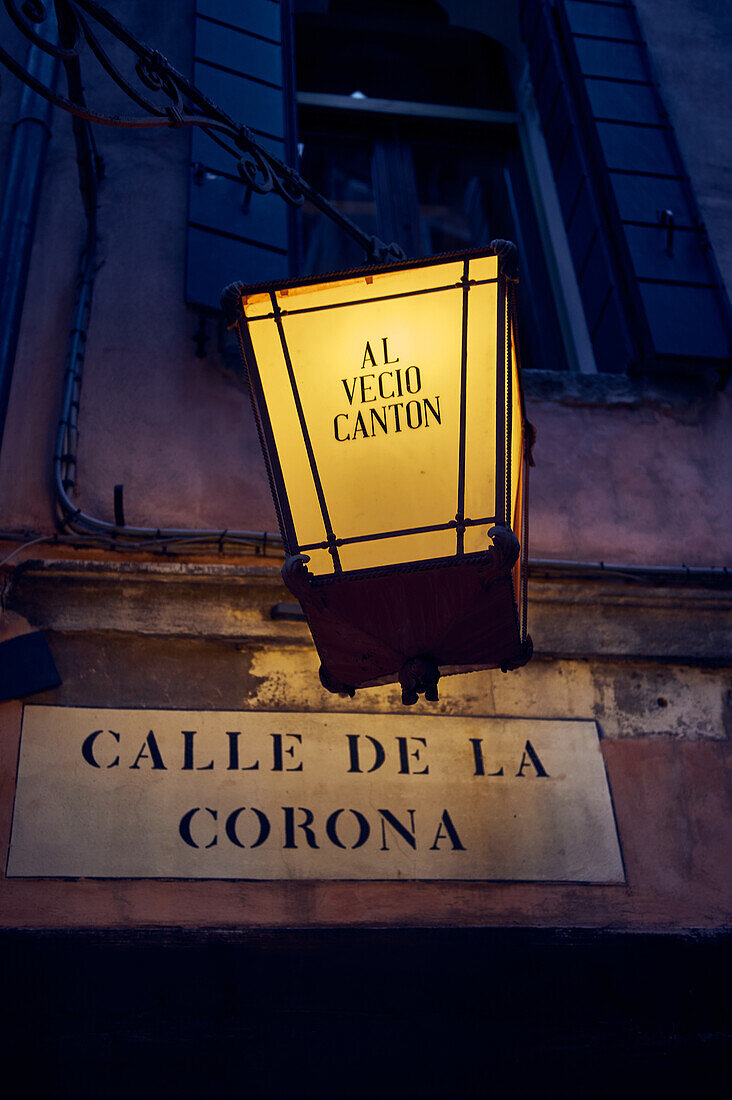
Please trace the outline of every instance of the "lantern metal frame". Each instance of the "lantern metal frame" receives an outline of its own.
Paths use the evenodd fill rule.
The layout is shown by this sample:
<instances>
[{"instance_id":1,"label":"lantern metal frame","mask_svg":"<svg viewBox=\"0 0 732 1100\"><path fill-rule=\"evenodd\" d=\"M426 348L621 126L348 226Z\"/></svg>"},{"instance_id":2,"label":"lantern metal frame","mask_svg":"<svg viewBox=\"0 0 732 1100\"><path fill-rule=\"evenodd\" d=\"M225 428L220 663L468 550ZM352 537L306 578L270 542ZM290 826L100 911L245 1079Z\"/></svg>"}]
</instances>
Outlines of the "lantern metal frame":
<instances>
[{"instance_id":1,"label":"lantern metal frame","mask_svg":"<svg viewBox=\"0 0 732 1100\"><path fill-rule=\"evenodd\" d=\"M232 284L222 294L222 304L232 327L237 329L257 428L286 555L282 573L286 586L301 603L321 659L320 679L329 691L352 696L356 689L400 680L404 704L416 703L419 693L436 702L439 674L491 667L514 669L527 663L533 651L527 630L526 587L528 546L528 476L534 432L526 417L516 327L517 252L510 242L494 241L489 247L299 279L254 285ZM458 478L455 519L438 524L339 538L333 528L283 326L283 316L339 306L280 307L276 292L448 263L462 261L463 274L458 283L436 289L463 289ZM496 346L496 514L477 518L465 517L466 382L468 353L467 310L471 286L480 284L469 278L469 261L490 255L499 257L496 279L498 295ZM269 295L272 310L256 320L273 320L277 326L295 406L326 534L325 542L298 542L277 445L243 305L244 296ZM457 534L455 555L345 571L338 549L349 544L451 529ZM523 433L520 504L521 545L512 527L512 455L513 375L512 346L515 354ZM420 601L426 628L417 634L412 652L397 645L411 601ZM468 527L488 525L491 544L483 551L466 553L463 538ZM333 559L333 573L313 575L307 568L308 550L327 550ZM465 606L459 623L451 622L441 643L429 644L445 626L445 594ZM432 288L370 298L371 303L435 292Z\"/></svg>"}]
</instances>

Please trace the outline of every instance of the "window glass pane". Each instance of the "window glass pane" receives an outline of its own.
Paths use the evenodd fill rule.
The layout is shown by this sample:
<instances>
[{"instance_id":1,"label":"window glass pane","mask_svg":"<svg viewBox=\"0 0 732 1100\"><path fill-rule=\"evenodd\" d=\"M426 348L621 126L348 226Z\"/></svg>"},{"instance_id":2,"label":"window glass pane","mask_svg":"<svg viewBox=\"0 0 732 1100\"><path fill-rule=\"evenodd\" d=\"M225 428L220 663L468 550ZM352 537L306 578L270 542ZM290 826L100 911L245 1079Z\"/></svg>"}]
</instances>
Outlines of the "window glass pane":
<instances>
[{"instance_id":1,"label":"window glass pane","mask_svg":"<svg viewBox=\"0 0 732 1100\"><path fill-rule=\"evenodd\" d=\"M502 47L499 42L465 28L451 25L443 8L433 0L388 3L381 0L331 0L328 12L297 12L295 21L298 88L304 91L351 95L355 90L373 98L436 103L510 110L514 102Z\"/></svg>"},{"instance_id":2,"label":"window glass pane","mask_svg":"<svg viewBox=\"0 0 732 1100\"><path fill-rule=\"evenodd\" d=\"M311 132L300 132L300 169L304 177L339 210L370 235L377 234L377 214L372 180L371 157L371 140L357 136ZM302 210L303 256L303 270L308 274L347 270L364 264L364 251L345 232L310 203L305 203Z\"/></svg>"},{"instance_id":3,"label":"window glass pane","mask_svg":"<svg viewBox=\"0 0 732 1100\"><path fill-rule=\"evenodd\" d=\"M445 273L446 289L402 299L389 299L303 314L292 311L282 320L305 416L308 423L329 514L337 538L353 538L451 522L456 510L462 291L454 288L455 273ZM355 569L455 553L455 532L442 530L413 541L408 552L397 539L352 543L340 548L343 568ZM393 293L419 286L423 278L408 271L392 275ZM363 493L364 484L379 491ZM429 440L429 453L425 455L425 440Z\"/></svg>"},{"instance_id":4,"label":"window glass pane","mask_svg":"<svg viewBox=\"0 0 732 1100\"><path fill-rule=\"evenodd\" d=\"M312 108L301 111L301 171L312 184L365 231L389 242L396 240L410 258L485 246L494 238L512 239L519 248L521 267L518 315L518 328L523 367L554 370L566 368L549 277L515 127L507 124L495 125L437 121L405 116L387 117L358 112L319 111ZM364 251L312 206L306 206L303 213L304 275L351 269L364 263Z\"/></svg>"},{"instance_id":5,"label":"window glass pane","mask_svg":"<svg viewBox=\"0 0 732 1100\"><path fill-rule=\"evenodd\" d=\"M426 255L488 245L495 237L509 237L513 222L507 198L504 178L505 150L487 140L485 146L478 150L443 142L416 140L411 143L414 162L419 205L421 253Z\"/></svg>"}]
</instances>

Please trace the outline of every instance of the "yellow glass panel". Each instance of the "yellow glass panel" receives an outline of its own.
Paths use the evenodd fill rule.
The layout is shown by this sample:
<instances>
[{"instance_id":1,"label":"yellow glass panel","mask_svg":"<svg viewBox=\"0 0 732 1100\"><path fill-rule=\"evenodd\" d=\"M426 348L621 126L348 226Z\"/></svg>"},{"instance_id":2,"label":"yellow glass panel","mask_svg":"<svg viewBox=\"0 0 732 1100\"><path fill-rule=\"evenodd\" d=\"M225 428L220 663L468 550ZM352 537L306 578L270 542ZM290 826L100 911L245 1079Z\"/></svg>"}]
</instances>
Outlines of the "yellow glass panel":
<instances>
[{"instance_id":1,"label":"yellow glass panel","mask_svg":"<svg viewBox=\"0 0 732 1100\"><path fill-rule=\"evenodd\" d=\"M315 575L321 575L333 572L333 560L328 550L320 549L303 551L310 559L307 567L310 572Z\"/></svg>"},{"instance_id":2,"label":"yellow glass panel","mask_svg":"<svg viewBox=\"0 0 732 1100\"><path fill-rule=\"evenodd\" d=\"M454 529L449 530L407 535L363 543L349 544L339 549L341 563L344 570L371 568L388 565L400 564L411 561L454 556L456 549L456 535ZM316 571L313 566L309 566L312 573Z\"/></svg>"},{"instance_id":3,"label":"yellow glass panel","mask_svg":"<svg viewBox=\"0 0 732 1100\"><path fill-rule=\"evenodd\" d=\"M474 287L469 291L466 441L466 463L465 517L475 519L495 514L496 377L497 283L484 286ZM484 551L491 545L486 533L493 523L466 528L464 544L466 553ZM471 278L475 277L473 262L471 262ZM491 258L495 268L495 258Z\"/></svg>"},{"instance_id":4,"label":"yellow glass panel","mask_svg":"<svg viewBox=\"0 0 732 1100\"><path fill-rule=\"evenodd\" d=\"M497 279L498 273L498 258L495 256L483 256L485 257L471 258L469 262L469 275L471 280L476 280Z\"/></svg>"},{"instance_id":5,"label":"yellow glass panel","mask_svg":"<svg viewBox=\"0 0 732 1100\"><path fill-rule=\"evenodd\" d=\"M448 262L410 270L406 272L383 272L370 275L356 276L338 281L282 288L276 291L277 302L283 311L323 308L374 300L382 296L397 293L408 293L456 284L462 276L462 262ZM258 292L243 296L244 311L248 319L264 317L272 311L271 300L268 292ZM491 276L481 275L476 277L484 278Z\"/></svg>"},{"instance_id":6,"label":"yellow glass panel","mask_svg":"<svg viewBox=\"0 0 732 1100\"><path fill-rule=\"evenodd\" d=\"M524 482L525 469L522 463L516 478L517 484L517 492L513 515L513 530L522 545L520 546L523 552L523 515L525 487ZM512 570L513 575L514 591L520 614L522 610L522 588L521 583L522 555L520 554Z\"/></svg>"},{"instance_id":7,"label":"yellow glass panel","mask_svg":"<svg viewBox=\"0 0 732 1100\"><path fill-rule=\"evenodd\" d=\"M326 533L302 435L277 327L273 318L252 323L249 329L266 402L270 415L277 451L282 469L297 538L299 545L326 541ZM327 566L330 557L327 552L312 553L311 567L319 554L325 553Z\"/></svg>"},{"instance_id":8,"label":"yellow glass panel","mask_svg":"<svg viewBox=\"0 0 732 1100\"><path fill-rule=\"evenodd\" d=\"M243 300L243 306L245 314L248 319L263 317L272 312L272 305L269 293L260 293L250 295L244 295Z\"/></svg>"},{"instance_id":9,"label":"yellow glass panel","mask_svg":"<svg viewBox=\"0 0 732 1100\"><path fill-rule=\"evenodd\" d=\"M386 295L407 293L456 284L462 278L462 262L450 262L402 271L377 273L373 275L359 276L337 282L288 288L276 292L281 310L310 309L373 301Z\"/></svg>"},{"instance_id":10,"label":"yellow glass panel","mask_svg":"<svg viewBox=\"0 0 732 1100\"><path fill-rule=\"evenodd\" d=\"M463 271L463 260L276 291L286 341L331 527L339 539L453 522L458 504L459 431L463 290L459 284ZM289 378L269 294L245 295L244 305L299 545L325 541L326 531ZM495 382L497 283L471 287L468 297L468 334L465 516L473 518L492 516L495 510ZM454 528L352 543L338 548L342 569L353 570L454 555L458 544ZM497 279L495 256L470 260L470 280ZM466 529L465 551L486 549L488 524ZM308 551L313 574L332 573L334 564L328 551Z\"/></svg>"},{"instance_id":11,"label":"yellow glass panel","mask_svg":"<svg viewBox=\"0 0 732 1100\"><path fill-rule=\"evenodd\" d=\"M453 288L433 293L284 316L283 325L333 529L338 539L438 524L452 521L456 513L462 290ZM377 543L350 545L347 569L357 569L379 564ZM435 555L433 539L414 539L396 561L423 560ZM400 285L411 289L410 273L400 273ZM455 553L454 534L451 547L438 553Z\"/></svg>"}]
</instances>

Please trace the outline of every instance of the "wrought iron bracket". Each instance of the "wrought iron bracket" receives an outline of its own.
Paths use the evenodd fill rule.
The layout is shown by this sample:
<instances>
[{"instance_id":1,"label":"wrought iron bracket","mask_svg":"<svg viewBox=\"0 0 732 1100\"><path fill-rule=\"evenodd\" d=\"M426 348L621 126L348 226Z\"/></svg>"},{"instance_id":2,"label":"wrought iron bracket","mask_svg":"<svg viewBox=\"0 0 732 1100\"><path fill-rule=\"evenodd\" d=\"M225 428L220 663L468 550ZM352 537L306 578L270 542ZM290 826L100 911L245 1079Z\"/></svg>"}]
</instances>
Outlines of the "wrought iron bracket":
<instances>
[{"instance_id":1,"label":"wrought iron bracket","mask_svg":"<svg viewBox=\"0 0 732 1100\"><path fill-rule=\"evenodd\" d=\"M107 126L135 129L197 127L235 159L238 173L245 187L261 194L276 192L289 205L298 206L307 200L359 244L370 262L383 263L405 258L398 243L388 244L366 233L311 186L297 171L268 152L245 124L231 118L170 64L161 52L142 43L96 0L1 0L9 18L30 42L60 61L66 69L70 92L68 98L39 81L1 44L0 60L15 76L49 102L77 118ZM140 109L137 115L117 115L88 107L83 98L81 64L85 47L116 86ZM102 43L103 34L126 48L129 72L126 76ZM59 33L50 40L36 32L50 17L53 8Z\"/></svg>"}]
</instances>

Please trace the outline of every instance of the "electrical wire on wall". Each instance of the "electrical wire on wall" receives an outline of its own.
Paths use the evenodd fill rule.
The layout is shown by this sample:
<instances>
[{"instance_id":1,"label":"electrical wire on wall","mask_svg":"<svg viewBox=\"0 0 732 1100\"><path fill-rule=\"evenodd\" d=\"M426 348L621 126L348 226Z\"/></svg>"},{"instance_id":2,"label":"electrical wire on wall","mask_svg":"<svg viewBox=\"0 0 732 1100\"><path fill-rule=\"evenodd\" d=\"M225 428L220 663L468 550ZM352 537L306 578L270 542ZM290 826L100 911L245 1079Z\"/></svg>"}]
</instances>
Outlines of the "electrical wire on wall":
<instances>
[{"instance_id":1,"label":"electrical wire on wall","mask_svg":"<svg viewBox=\"0 0 732 1100\"><path fill-rule=\"evenodd\" d=\"M62 402L53 457L53 475L60 532L47 536L38 536L37 532L0 531L0 540L22 543L0 562L0 567L28 546L43 542L61 546L90 547L121 552L172 554L176 551L208 553L212 550L264 554L271 550L282 553L281 535L263 531L176 529L128 526L123 522L112 523L85 513L74 505L70 495L76 487L79 408L87 338L97 266L97 208L99 184L103 176L102 162L96 151L89 122L74 118L74 127L78 161L80 188L86 216L86 237L80 257L75 302L67 349ZM657 584L685 584L727 588L732 584L732 574L725 568L664 567L531 559L528 564L532 577L597 578ZM123 508L120 494L115 503L119 519Z\"/></svg>"},{"instance_id":2,"label":"electrical wire on wall","mask_svg":"<svg viewBox=\"0 0 732 1100\"><path fill-rule=\"evenodd\" d=\"M176 551L208 553L212 550L264 554L271 550L282 553L281 535L263 531L176 529L128 526L123 522L112 523L85 513L74 505L70 495L76 487L79 408L87 338L97 266L97 209L99 184L103 176L102 162L96 151L90 124L74 117L80 188L86 216L86 237L80 256L74 308L67 349L62 402L53 457L53 475L60 532L47 536L38 536L37 532L0 531L0 540L22 543L0 562L0 567L28 546L40 543L98 548L120 552L172 554ZM732 575L727 569L677 568L531 559L528 564L532 577L599 578L658 584L685 584L727 588L732 584ZM115 505L118 516L123 511L121 493Z\"/></svg>"},{"instance_id":3,"label":"electrical wire on wall","mask_svg":"<svg viewBox=\"0 0 732 1100\"><path fill-rule=\"evenodd\" d=\"M73 118L80 187L86 218L86 236L80 256L74 307L67 348L61 411L57 429L53 458L53 478L60 534L39 538L35 533L1 532L0 538L35 543L43 541L59 544L88 545L119 551L168 553L172 550L185 548L187 552L210 552L212 548L224 551L266 553L268 549L279 550L282 545L280 533L259 531L127 526L124 520L121 486L115 490L115 523L90 515L76 506L71 498L77 479L78 426L83 373L97 267L97 212L99 184L103 176L103 164L96 150L90 124L85 120Z\"/></svg>"},{"instance_id":4,"label":"electrical wire on wall","mask_svg":"<svg viewBox=\"0 0 732 1100\"><path fill-rule=\"evenodd\" d=\"M74 309L67 347L62 402L53 455L53 472L58 532L39 536L38 531L0 530L0 540L21 544L0 562L0 567L31 544L48 543L60 546L91 547L121 552L168 554L185 550L186 554L219 552L282 553L282 539L278 532L129 526L125 523L122 486L115 487L115 523L85 513L71 500L77 484L78 423L85 353L97 267L97 206L99 185L103 175L102 162L96 151L89 118L115 125L127 125L126 121L92 115L85 107L78 53L72 50L58 53L66 72L69 94L67 101L48 91L5 59L12 70L49 101L71 112L77 152L80 189L86 217L86 235L79 262ZM672 568L531 559L528 564L532 577L586 577L594 575L621 580L648 580L652 583L730 585L730 574L727 569ZM104 18L127 45L133 45L147 68L164 70L171 78L164 87L178 85L213 117L231 123L214 106L170 68L161 57L135 42L106 12ZM321 211L344 228L378 260L381 252L394 258L398 247L368 237L321 196L316 196ZM312 188L297 176L297 186L312 199ZM275 168L285 173L293 188L292 172L270 158ZM286 201L295 201L283 184L275 188ZM242 132L241 140L249 147L252 135ZM207 117L186 119L196 125L206 121ZM168 118L167 112L154 111L157 116ZM257 145L257 156L267 157Z\"/></svg>"}]
</instances>

